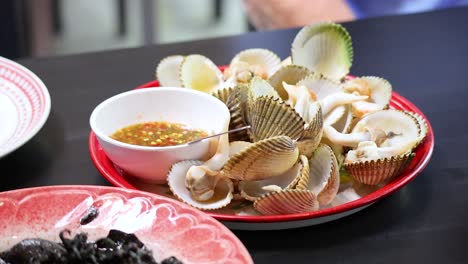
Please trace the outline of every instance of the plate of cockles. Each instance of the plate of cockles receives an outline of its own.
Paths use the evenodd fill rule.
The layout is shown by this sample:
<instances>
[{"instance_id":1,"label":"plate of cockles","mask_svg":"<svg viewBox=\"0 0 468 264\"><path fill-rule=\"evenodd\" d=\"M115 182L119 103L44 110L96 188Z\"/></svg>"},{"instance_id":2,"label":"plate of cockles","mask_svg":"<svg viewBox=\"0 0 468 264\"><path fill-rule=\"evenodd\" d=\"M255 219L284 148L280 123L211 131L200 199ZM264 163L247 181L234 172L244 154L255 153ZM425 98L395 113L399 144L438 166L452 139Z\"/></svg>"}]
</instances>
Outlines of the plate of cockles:
<instances>
[{"instance_id":1,"label":"plate of cockles","mask_svg":"<svg viewBox=\"0 0 468 264\"><path fill-rule=\"evenodd\" d=\"M233 57L229 65L219 67L207 57L199 54L171 55L161 60L156 67L156 80L142 85L133 90L106 100L94 110L90 120L92 130L88 139L91 158L101 174L113 185L160 194L185 203L207 213L233 229L256 230L286 229L318 224L341 218L356 212L399 190L420 174L431 158L434 145L434 135L429 121L421 110L407 99L397 93L388 80L375 76L351 76L350 71L353 60L352 38L343 26L333 23L319 23L303 27L291 43L291 55L282 59L272 51L262 48L253 48L241 51ZM154 93L129 103L122 101L109 108L108 118L100 117L104 107L117 98L140 93ZM197 137L209 137L196 144L186 144L185 135L205 131ZM158 89L172 95L155 95ZM115 136L120 131L131 139ZM196 148L196 157L187 155L195 153L187 148ZM235 130L215 137L208 136ZM161 142L171 143L162 147Z\"/></svg>"}]
</instances>

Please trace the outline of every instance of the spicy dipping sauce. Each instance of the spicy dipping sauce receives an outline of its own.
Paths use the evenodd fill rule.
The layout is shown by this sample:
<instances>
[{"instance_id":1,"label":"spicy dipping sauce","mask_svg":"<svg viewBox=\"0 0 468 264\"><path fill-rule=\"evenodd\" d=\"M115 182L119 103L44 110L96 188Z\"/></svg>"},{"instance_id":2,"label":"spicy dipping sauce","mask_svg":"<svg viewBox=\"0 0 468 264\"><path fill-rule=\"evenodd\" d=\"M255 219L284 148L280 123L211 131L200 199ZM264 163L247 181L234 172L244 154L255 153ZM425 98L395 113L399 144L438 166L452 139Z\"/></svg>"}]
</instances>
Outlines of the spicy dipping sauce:
<instances>
[{"instance_id":1,"label":"spicy dipping sauce","mask_svg":"<svg viewBox=\"0 0 468 264\"><path fill-rule=\"evenodd\" d=\"M208 136L208 133L202 130L192 129L183 124L166 122L146 122L144 123L139 123L121 128L111 135L111 138L125 143L143 146L155 146L159 147L168 146L172 146L182 144L201 138Z\"/></svg>"}]
</instances>

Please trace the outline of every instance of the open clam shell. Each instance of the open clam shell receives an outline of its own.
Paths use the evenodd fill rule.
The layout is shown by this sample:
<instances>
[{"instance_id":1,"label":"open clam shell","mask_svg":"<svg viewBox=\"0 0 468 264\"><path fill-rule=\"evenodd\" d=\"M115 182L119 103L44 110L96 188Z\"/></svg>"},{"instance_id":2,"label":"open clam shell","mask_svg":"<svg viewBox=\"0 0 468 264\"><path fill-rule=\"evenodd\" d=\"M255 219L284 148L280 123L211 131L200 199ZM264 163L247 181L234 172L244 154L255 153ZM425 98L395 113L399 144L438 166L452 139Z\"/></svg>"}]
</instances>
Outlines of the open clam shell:
<instances>
[{"instance_id":1,"label":"open clam shell","mask_svg":"<svg viewBox=\"0 0 468 264\"><path fill-rule=\"evenodd\" d=\"M311 104L309 109L310 111L309 115L312 117L310 122L305 125L301 139L297 143L299 150L301 155L304 155L310 158L320 142L323 134L323 120L320 103L316 102Z\"/></svg>"},{"instance_id":2,"label":"open clam shell","mask_svg":"<svg viewBox=\"0 0 468 264\"><path fill-rule=\"evenodd\" d=\"M388 181L392 179L396 176L400 174L410 163L412 159L415 155L414 153L408 153L408 154L387 158L357 162L353 162L349 163L345 162L343 165L347 172L357 181L364 184L371 185L377 185Z\"/></svg>"},{"instance_id":3,"label":"open clam shell","mask_svg":"<svg viewBox=\"0 0 468 264\"><path fill-rule=\"evenodd\" d=\"M297 82L297 85L302 85L313 91L319 101L332 94L344 92L340 84L340 83L327 78L320 74L313 73L306 76L302 79Z\"/></svg>"},{"instance_id":4,"label":"open clam shell","mask_svg":"<svg viewBox=\"0 0 468 264\"><path fill-rule=\"evenodd\" d=\"M180 87L181 85L179 77L179 69L181 64L185 57L181 55L172 55L174 56L169 56L161 60L156 68L155 75L161 86L176 87Z\"/></svg>"},{"instance_id":5,"label":"open clam shell","mask_svg":"<svg viewBox=\"0 0 468 264\"><path fill-rule=\"evenodd\" d=\"M248 99L249 103L253 103L256 99L260 97L265 96L276 98L280 98L280 97L275 89L265 80L259 77L254 77L250 82L250 86L248 92Z\"/></svg>"},{"instance_id":6,"label":"open clam shell","mask_svg":"<svg viewBox=\"0 0 468 264\"><path fill-rule=\"evenodd\" d=\"M186 175L190 167L201 165L202 161L188 160L175 163L172 167L167 178L169 187L171 191L177 199L196 208L204 210L212 210L222 208L229 204L233 198L233 184L231 180L227 178L220 178L217 183L215 188L213 197L205 201L200 201L194 198L186 186Z\"/></svg>"},{"instance_id":7,"label":"open clam shell","mask_svg":"<svg viewBox=\"0 0 468 264\"><path fill-rule=\"evenodd\" d=\"M257 48L253 48L251 49L247 49L242 51L233 57L230 63L230 67L235 65L240 62L246 63L251 66L260 67L261 70L266 73L266 77L270 76L277 68L281 63L281 59L273 52L267 49Z\"/></svg>"},{"instance_id":8,"label":"open clam shell","mask_svg":"<svg viewBox=\"0 0 468 264\"><path fill-rule=\"evenodd\" d=\"M225 103L230 113L230 117L229 130L230 130L246 126L248 123L246 115L247 107L247 95L249 87L246 85L239 84L232 88L226 88L220 89L214 92L213 95ZM249 139L249 132L246 130L242 130L237 132L231 133L229 135L229 141L244 141Z\"/></svg>"},{"instance_id":9,"label":"open clam shell","mask_svg":"<svg viewBox=\"0 0 468 264\"><path fill-rule=\"evenodd\" d=\"M319 208L319 204L314 193L308 190L284 190L282 191L269 193L257 199L254 203L254 208L259 212L264 215L277 215L288 214L301 213L313 211L317 210Z\"/></svg>"},{"instance_id":10,"label":"open clam shell","mask_svg":"<svg viewBox=\"0 0 468 264\"><path fill-rule=\"evenodd\" d=\"M296 36L292 44L291 55L293 64L304 66L313 72L320 73L333 80L340 80L348 74L353 60L353 51L351 37L344 27L338 24L332 23L319 23L303 27Z\"/></svg>"},{"instance_id":11,"label":"open clam shell","mask_svg":"<svg viewBox=\"0 0 468 264\"><path fill-rule=\"evenodd\" d=\"M365 76L356 78L346 81L343 85L343 90L360 94L370 96L366 101L356 102L352 104L353 110L355 116L360 117L368 113L375 112L383 109L387 109L389 105L392 93L392 87L390 83L386 80L382 78L373 76Z\"/></svg>"},{"instance_id":12,"label":"open clam shell","mask_svg":"<svg viewBox=\"0 0 468 264\"><path fill-rule=\"evenodd\" d=\"M282 67L278 69L275 73L268 78L268 81L274 88L278 93L280 97L284 100L288 100L288 95L287 91L283 87L283 82L288 84L295 85L299 81L304 78L311 73L307 68L302 66L290 64Z\"/></svg>"},{"instance_id":13,"label":"open clam shell","mask_svg":"<svg viewBox=\"0 0 468 264\"><path fill-rule=\"evenodd\" d=\"M286 136L277 136L256 142L239 153L231 157L226 163L223 168L224 175L232 179L243 180L261 180L277 176L289 170L297 162L299 155L298 149L294 140Z\"/></svg>"},{"instance_id":14,"label":"open clam shell","mask_svg":"<svg viewBox=\"0 0 468 264\"><path fill-rule=\"evenodd\" d=\"M311 104L310 105L309 110L310 122L305 126L302 138L305 139L315 138L319 138L318 140L320 141L321 134L323 129L323 118L322 109L320 103L316 102Z\"/></svg>"},{"instance_id":15,"label":"open clam shell","mask_svg":"<svg viewBox=\"0 0 468 264\"><path fill-rule=\"evenodd\" d=\"M312 158L309 161L310 173L308 183L306 189L312 191L317 197L318 203L322 206L329 204L334 198L338 191L340 182L339 167L333 151L328 145L321 144L314 153Z\"/></svg>"},{"instance_id":16,"label":"open clam shell","mask_svg":"<svg viewBox=\"0 0 468 264\"><path fill-rule=\"evenodd\" d=\"M423 117L419 114L414 112L408 111L404 111L405 113L410 115L416 119L420 127L420 134L421 142L426 136L428 131L428 127L427 123Z\"/></svg>"},{"instance_id":17,"label":"open clam shell","mask_svg":"<svg viewBox=\"0 0 468 264\"><path fill-rule=\"evenodd\" d=\"M295 187L299 180L307 181L309 174L309 165L308 161L306 157L301 155L299 161L290 169L284 173L275 177L263 180L255 181L240 181L239 185L239 189L241 193L242 197L248 200L253 201L262 196L268 193L279 189L280 190L291 189Z\"/></svg>"},{"instance_id":18,"label":"open clam shell","mask_svg":"<svg viewBox=\"0 0 468 264\"><path fill-rule=\"evenodd\" d=\"M248 113L249 117L248 119L251 126L251 135L254 142L276 136L282 135L287 136L295 140L299 139L303 134L305 123L301 116L292 108L279 99L275 99L271 97L261 96L254 103L250 105Z\"/></svg>"},{"instance_id":19,"label":"open clam shell","mask_svg":"<svg viewBox=\"0 0 468 264\"><path fill-rule=\"evenodd\" d=\"M368 114L359 120L353 128L351 132L364 132L370 129L377 129L384 132L386 137L384 141L377 144L379 148L392 148L396 150L398 149L398 152L387 157L401 155L409 152L420 142L421 134L421 129L417 120L411 115L399 110L388 109ZM388 156L381 156L384 157Z\"/></svg>"},{"instance_id":20,"label":"open clam shell","mask_svg":"<svg viewBox=\"0 0 468 264\"><path fill-rule=\"evenodd\" d=\"M222 87L224 82L223 79L224 78L222 73L216 65L208 58L202 55L196 54L185 57L180 66L180 74L179 72L180 82L183 87L205 92L207 93L211 93Z\"/></svg>"}]
</instances>

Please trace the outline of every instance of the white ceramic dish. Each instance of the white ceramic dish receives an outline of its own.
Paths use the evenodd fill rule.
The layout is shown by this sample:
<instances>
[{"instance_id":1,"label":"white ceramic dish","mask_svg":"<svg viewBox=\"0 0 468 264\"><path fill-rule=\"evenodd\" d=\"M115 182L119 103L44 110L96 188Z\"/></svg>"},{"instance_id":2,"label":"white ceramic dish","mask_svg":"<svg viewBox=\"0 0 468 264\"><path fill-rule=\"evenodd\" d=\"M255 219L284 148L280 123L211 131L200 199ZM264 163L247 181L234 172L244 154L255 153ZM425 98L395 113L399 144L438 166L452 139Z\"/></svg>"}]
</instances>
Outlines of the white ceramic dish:
<instances>
[{"instance_id":1,"label":"white ceramic dish","mask_svg":"<svg viewBox=\"0 0 468 264\"><path fill-rule=\"evenodd\" d=\"M50 96L46 87L42 81L32 72L23 66L13 61L0 57L0 120L1 124L0 129L0 158L12 152L30 140L42 127L46 121L49 115L51 106Z\"/></svg>"},{"instance_id":2,"label":"white ceramic dish","mask_svg":"<svg viewBox=\"0 0 468 264\"><path fill-rule=\"evenodd\" d=\"M196 159L206 159L213 150L212 140L205 140L195 144L163 147L153 147L132 145L120 142L111 138L110 135L123 127L137 123L155 121L165 121L186 124L194 128L205 130L210 134L214 134L226 131L228 127L230 116L229 110L220 100L208 94L184 88L149 88L129 91L109 98L96 107L90 116L90 125L100 144L110 159L118 166L126 172L148 182L161 183L166 183L166 176L171 166L178 161Z\"/></svg>"}]
</instances>

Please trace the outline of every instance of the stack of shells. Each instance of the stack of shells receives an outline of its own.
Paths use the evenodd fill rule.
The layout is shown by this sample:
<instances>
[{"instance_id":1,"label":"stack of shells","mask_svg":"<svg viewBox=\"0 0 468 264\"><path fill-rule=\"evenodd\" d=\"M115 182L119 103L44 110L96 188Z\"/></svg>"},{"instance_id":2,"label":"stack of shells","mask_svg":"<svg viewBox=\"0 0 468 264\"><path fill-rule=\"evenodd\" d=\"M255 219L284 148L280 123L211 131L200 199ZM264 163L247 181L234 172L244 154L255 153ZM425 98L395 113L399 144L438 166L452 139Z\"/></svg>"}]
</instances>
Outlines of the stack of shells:
<instances>
[{"instance_id":1,"label":"stack of shells","mask_svg":"<svg viewBox=\"0 0 468 264\"><path fill-rule=\"evenodd\" d=\"M424 138L427 132L427 125L422 117L411 112L388 109L393 89L389 82L382 78L370 76L347 78L353 59L352 43L348 32L340 25L332 23L319 23L302 28L292 43L291 56L281 61L277 55L267 49L247 49L236 55L224 73L207 57L196 54L185 56L177 55L164 58L156 67L156 76L162 86L183 87L210 93L225 103L232 115L227 129L234 129L249 125L250 129L219 137L216 153L207 161L188 160L174 164L167 178L170 189L178 199L199 209L208 210L218 209L227 206L234 200L244 199L252 202L255 209L261 214L272 215L309 212L330 205L340 188L340 171L346 171L355 181L368 185L382 185L400 174L409 164L414 155L413 151Z\"/></svg>"}]
</instances>

